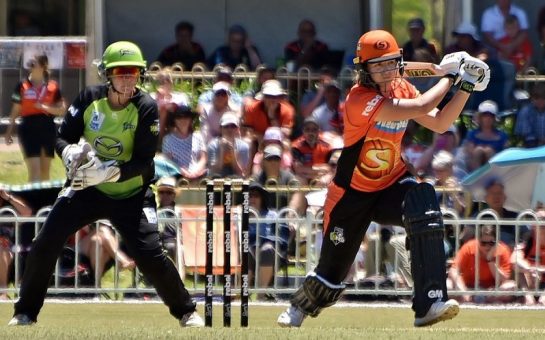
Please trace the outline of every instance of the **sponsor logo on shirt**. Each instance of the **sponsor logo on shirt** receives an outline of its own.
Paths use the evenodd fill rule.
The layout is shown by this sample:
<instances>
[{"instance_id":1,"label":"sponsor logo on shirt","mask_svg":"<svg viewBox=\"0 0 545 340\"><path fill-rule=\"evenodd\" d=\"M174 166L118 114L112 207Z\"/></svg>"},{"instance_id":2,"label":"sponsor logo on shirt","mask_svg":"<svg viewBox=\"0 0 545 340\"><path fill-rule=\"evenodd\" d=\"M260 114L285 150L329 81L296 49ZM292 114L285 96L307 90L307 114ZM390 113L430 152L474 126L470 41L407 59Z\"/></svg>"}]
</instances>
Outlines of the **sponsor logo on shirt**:
<instances>
[{"instance_id":1,"label":"sponsor logo on shirt","mask_svg":"<svg viewBox=\"0 0 545 340\"><path fill-rule=\"evenodd\" d=\"M407 127L408 123L407 119L402 121L379 121L375 126L378 130L384 131L388 133L396 133L403 130Z\"/></svg>"},{"instance_id":2,"label":"sponsor logo on shirt","mask_svg":"<svg viewBox=\"0 0 545 340\"><path fill-rule=\"evenodd\" d=\"M133 124L129 122L124 122L123 125L123 130L121 131L125 132L127 130L134 130L136 129L136 125Z\"/></svg>"},{"instance_id":3,"label":"sponsor logo on shirt","mask_svg":"<svg viewBox=\"0 0 545 340\"><path fill-rule=\"evenodd\" d=\"M159 133L159 120L155 120L153 124L150 127L150 131L153 135L157 136Z\"/></svg>"},{"instance_id":4,"label":"sponsor logo on shirt","mask_svg":"<svg viewBox=\"0 0 545 340\"><path fill-rule=\"evenodd\" d=\"M93 111L89 127L90 127L91 130L95 131L99 131L103 123L106 115L98 111Z\"/></svg>"},{"instance_id":5,"label":"sponsor logo on shirt","mask_svg":"<svg viewBox=\"0 0 545 340\"><path fill-rule=\"evenodd\" d=\"M342 228L338 227L334 227L333 233L332 231L330 234L330 239L334 244L335 246L339 244L340 243L345 243L344 231Z\"/></svg>"},{"instance_id":6,"label":"sponsor logo on shirt","mask_svg":"<svg viewBox=\"0 0 545 340\"><path fill-rule=\"evenodd\" d=\"M376 95L374 98L367 102L366 106L362 113L362 115L367 116L374 110L377 104L381 101L383 97L380 95Z\"/></svg>"},{"instance_id":7,"label":"sponsor logo on shirt","mask_svg":"<svg viewBox=\"0 0 545 340\"><path fill-rule=\"evenodd\" d=\"M74 117L78 112L78 109L76 108L72 105L68 108L68 113L69 111L70 115Z\"/></svg>"},{"instance_id":8,"label":"sponsor logo on shirt","mask_svg":"<svg viewBox=\"0 0 545 340\"><path fill-rule=\"evenodd\" d=\"M100 136L94 140L93 144L95 149L99 156L102 156L106 158L111 159L118 156L122 154L123 150L123 146L121 142L117 139L106 136Z\"/></svg>"}]
</instances>

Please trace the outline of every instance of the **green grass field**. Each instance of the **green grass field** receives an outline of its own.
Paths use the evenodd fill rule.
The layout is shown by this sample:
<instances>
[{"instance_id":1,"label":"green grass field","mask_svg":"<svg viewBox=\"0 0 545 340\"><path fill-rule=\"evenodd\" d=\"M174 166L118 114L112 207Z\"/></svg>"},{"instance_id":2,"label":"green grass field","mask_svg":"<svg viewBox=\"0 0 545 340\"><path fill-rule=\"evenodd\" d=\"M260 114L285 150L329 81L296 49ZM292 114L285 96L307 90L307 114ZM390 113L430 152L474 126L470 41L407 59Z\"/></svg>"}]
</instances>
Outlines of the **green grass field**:
<instances>
[{"instance_id":1,"label":"green grass field","mask_svg":"<svg viewBox=\"0 0 545 340\"><path fill-rule=\"evenodd\" d=\"M459 316L455 319L426 328L412 328L413 316L409 308L337 307L326 309L318 318L306 320L301 329L283 329L276 326L276 317L286 307L282 306L250 306L250 327L244 330L239 327L240 315L238 306L233 305L233 329L222 328L221 305L214 305L214 327L210 329L181 329L174 318L170 317L166 308L160 304L98 304L94 303L78 304L68 304L46 303L40 316L39 323L31 327L9 327L5 326L11 316L13 306L9 303L1 303L0 308L0 339L172 339L176 338L191 339L356 339L464 339L539 339L545 337L544 310L488 310L462 309ZM198 308L202 316L202 304Z\"/></svg>"}]
</instances>

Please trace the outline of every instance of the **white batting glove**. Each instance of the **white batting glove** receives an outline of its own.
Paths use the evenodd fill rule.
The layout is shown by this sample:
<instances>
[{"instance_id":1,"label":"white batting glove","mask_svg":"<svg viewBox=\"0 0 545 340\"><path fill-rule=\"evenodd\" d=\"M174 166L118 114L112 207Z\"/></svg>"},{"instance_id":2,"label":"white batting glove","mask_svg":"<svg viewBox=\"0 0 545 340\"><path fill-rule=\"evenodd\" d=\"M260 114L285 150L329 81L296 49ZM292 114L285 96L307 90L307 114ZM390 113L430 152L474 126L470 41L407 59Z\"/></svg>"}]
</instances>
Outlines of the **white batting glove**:
<instances>
[{"instance_id":1,"label":"white batting glove","mask_svg":"<svg viewBox=\"0 0 545 340\"><path fill-rule=\"evenodd\" d=\"M484 91L487 87L490 81L490 70L488 65L483 61L477 58L473 57L469 57L464 60L464 63L461 68L462 68L465 74L469 74L478 78L474 83L474 91Z\"/></svg>"},{"instance_id":2,"label":"white batting glove","mask_svg":"<svg viewBox=\"0 0 545 340\"><path fill-rule=\"evenodd\" d=\"M120 168L113 165L117 162L114 160L103 162L94 155L91 160L77 169L71 183L72 190L80 190L106 182L116 182L120 176Z\"/></svg>"},{"instance_id":3,"label":"white batting glove","mask_svg":"<svg viewBox=\"0 0 545 340\"><path fill-rule=\"evenodd\" d=\"M88 161L93 155L92 148L90 144L85 142L77 144L71 144L65 147L62 152L62 159L67 171L67 175L68 179L72 179L77 168L82 164Z\"/></svg>"},{"instance_id":4,"label":"white batting glove","mask_svg":"<svg viewBox=\"0 0 545 340\"><path fill-rule=\"evenodd\" d=\"M457 83L460 68L465 58L471 56L467 52L463 51L448 54L443 57L439 66L445 72L447 76L453 77L455 83Z\"/></svg>"}]
</instances>

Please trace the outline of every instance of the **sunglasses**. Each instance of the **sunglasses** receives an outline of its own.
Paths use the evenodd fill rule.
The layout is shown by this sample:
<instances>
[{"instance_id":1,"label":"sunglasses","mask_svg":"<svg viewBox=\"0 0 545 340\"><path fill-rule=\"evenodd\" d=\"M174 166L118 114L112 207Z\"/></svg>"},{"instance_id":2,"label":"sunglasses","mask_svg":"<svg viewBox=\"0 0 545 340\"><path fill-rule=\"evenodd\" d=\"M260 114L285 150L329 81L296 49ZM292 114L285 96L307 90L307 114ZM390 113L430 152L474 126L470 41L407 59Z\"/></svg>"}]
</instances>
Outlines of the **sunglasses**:
<instances>
[{"instance_id":1,"label":"sunglasses","mask_svg":"<svg viewBox=\"0 0 545 340\"><path fill-rule=\"evenodd\" d=\"M171 191L167 191L161 190L163 191L158 191L158 194L161 195L174 195L175 193Z\"/></svg>"},{"instance_id":2,"label":"sunglasses","mask_svg":"<svg viewBox=\"0 0 545 340\"><path fill-rule=\"evenodd\" d=\"M319 129L317 128L304 128L303 130L304 132L315 133L319 131Z\"/></svg>"},{"instance_id":3,"label":"sunglasses","mask_svg":"<svg viewBox=\"0 0 545 340\"><path fill-rule=\"evenodd\" d=\"M229 128L234 129L238 127L237 125L233 124L230 124L222 126L224 128Z\"/></svg>"},{"instance_id":4,"label":"sunglasses","mask_svg":"<svg viewBox=\"0 0 545 340\"><path fill-rule=\"evenodd\" d=\"M480 244L482 246L489 246L491 247L495 245L497 243L494 241L482 241L481 239Z\"/></svg>"},{"instance_id":5,"label":"sunglasses","mask_svg":"<svg viewBox=\"0 0 545 340\"><path fill-rule=\"evenodd\" d=\"M112 76L139 76L140 74L140 68L136 67L116 67L112 69Z\"/></svg>"}]
</instances>

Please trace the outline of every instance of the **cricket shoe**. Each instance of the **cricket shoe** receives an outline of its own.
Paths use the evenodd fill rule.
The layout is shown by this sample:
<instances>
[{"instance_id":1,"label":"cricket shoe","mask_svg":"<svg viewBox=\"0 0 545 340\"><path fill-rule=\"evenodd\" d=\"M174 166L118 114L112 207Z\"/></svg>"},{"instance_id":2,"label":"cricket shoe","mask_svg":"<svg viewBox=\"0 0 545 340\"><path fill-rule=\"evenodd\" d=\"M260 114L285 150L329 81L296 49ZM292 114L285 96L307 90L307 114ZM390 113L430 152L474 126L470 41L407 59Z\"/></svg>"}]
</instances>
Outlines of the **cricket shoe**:
<instances>
[{"instance_id":1,"label":"cricket shoe","mask_svg":"<svg viewBox=\"0 0 545 340\"><path fill-rule=\"evenodd\" d=\"M300 327L306 317L306 315L298 308L296 306L290 305L285 311L280 314L277 320L278 325L282 327Z\"/></svg>"},{"instance_id":2,"label":"cricket shoe","mask_svg":"<svg viewBox=\"0 0 545 340\"><path fill-rule=\"evenodd\" d=\"M443 301L437 301L433 303L428 311L424 317L419 318L415 318L414 326L417 327L429 326L441 321L449 320L455 317L459 312L459 305L457 301L451 299L445 302Z\"/></svg>"},{"instance_id":3,"label":"cricket shoe","mask_svg":"<svg viewBox=\"0 0 545 340\"><path fill-rule=\"evenodd\" d=\"M196 327L204 327L204 322L202 318L200 317L196 311L185 314L180 321L180 325L183 327L189 327L187 328Z\"/></svg>"},{"instance_id":4,"label":"cricket shoe","mask_svg":"<svg viewBox=\"0 0 545 340\"><path fill-rule=\"evenodd\" d=\"M8 326L29 326L34 324L35 322L29 318L26 314L17 314L9 321Z\"/></svg>"}]
</instances>

